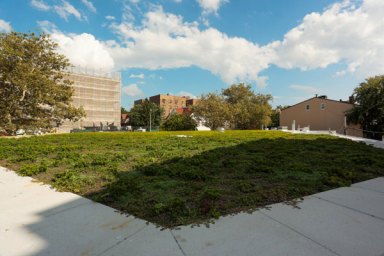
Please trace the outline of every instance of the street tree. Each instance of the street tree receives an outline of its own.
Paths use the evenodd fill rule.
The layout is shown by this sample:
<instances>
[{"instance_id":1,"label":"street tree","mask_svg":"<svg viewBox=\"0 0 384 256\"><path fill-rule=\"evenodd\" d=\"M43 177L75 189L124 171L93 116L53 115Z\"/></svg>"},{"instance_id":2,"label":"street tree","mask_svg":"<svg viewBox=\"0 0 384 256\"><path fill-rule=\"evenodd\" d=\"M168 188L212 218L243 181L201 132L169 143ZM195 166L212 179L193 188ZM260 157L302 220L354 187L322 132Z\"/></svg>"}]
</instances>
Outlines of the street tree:
<instances>
[{"instance_id":1,"label":"street tree","mask_svg":"<svg viewBox=\"0 0 384 256\"><path fill-rule=\"evenodd\" d=\"M271 121L270 126L273 127L279 127L280 125L280 116L281 110L282 110L288 107L289 106L286 106L278 105L276 108L272 109L271 117Z\"/></svg>"},{"instance_id":2,"label":"street tree","mask_svg":"<svg viewBox=\"0 0 384 256\"><path fill-rule=\"evenodd\" d=\"M62 124L64 120L77 121L86 115L83 109L74 107L71 103L74 91L72 87L72 82L66 78L66 69L71 65L65 56L57 53L57 44L52 41L47 34L43 34L37 35L33 33L28 34L13 32L9 33L0 33L0 128L4 129L9 133L13 133L20 128L28 129L41 128L52 128L53 126Z\"/></svg>"},{"instance_id":3,"label":"street tree","mask_svg":"<svg viewBox=\"0 0 384 256\"><path fill-rule=\"evenodd\" d=\"M365 131L365 136L373 138L380 139L383 134L384 130L384 75L380 75L382 76L378 76L367 78L366 81L361 83L358 87L354 89L353 97L356 103L354 107L348 112L347 117L349 122L359 123Z\"/></svg>"},{"instance_id":4,"label":"street tree","mask_svg":"<svg viewBox=\"0 0 384 256\"><path fill-rule=\"evenodd\" d=\"M228 122L230 118L229 112L229 108L227 103L222 95L217 93L209 93L205 95L202 95L197 104L193 107L193 111L194 115L198 121L202 121L206 126L214 130L220 127L225 127Z\"/></svg>"},{"instance_id":5,"label":"street tree","mask_svg":"<svg viewBox=\"0 0 384 256\"><path fill-rule=\"evenodd\" d=\"M189 113L180 114L176 113L172 113L165 121L162 125L162 129L169 131L178 131L195 130L197 126L196 122Z\"/></svg>"},{"instance_id":6,"label":"street tree","mask_svg":"<svg viewBox=\"0 0 384 256\"><path fill-rule=\"evenodd\" d=\"M151 102L147 99L145 99L142 103L134 105L134 106L130 111L130 122L132 126L150 127L150 122L152 126L160 126L161 120L162 120L163 110L159 106L152 102Z\"/></svg>"},{"instance_id":7,"label":"street tree","mask_svg":"<svg viewBox=\"0 0 384 256\"><path fill-rule=\"evenodd\" d=\"M222 94L225 100L229 107L230 117L230 121L232 128L237 129L258 129L269 124L272 111L271 105L269 103L272 99L271 95L256 94L252 91L251 86L241 83L232 85L228 88L223 90Z\"/></svg>"}]
</instances>

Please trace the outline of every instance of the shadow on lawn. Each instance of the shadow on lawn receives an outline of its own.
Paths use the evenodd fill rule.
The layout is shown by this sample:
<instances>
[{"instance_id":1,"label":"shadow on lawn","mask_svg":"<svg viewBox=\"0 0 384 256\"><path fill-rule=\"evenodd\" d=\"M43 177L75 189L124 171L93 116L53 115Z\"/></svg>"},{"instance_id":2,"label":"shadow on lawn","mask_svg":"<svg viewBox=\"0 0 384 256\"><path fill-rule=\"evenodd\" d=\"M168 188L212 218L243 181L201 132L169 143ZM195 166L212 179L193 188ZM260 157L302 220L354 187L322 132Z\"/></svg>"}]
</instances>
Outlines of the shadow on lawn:
<instances>
[{"instance_id":1,"label":"shadow on lawn","mask_svg":"<svg viewBox=\"0 0 384 256\"><path fill-rule=\"evenodd\" d=\"M335 138L299 139L262 139L249 142L230 147L223 147L201 153L192 157L177 157L167 161L138 167L128 172L119 172L115 174L115 181L100 191L86 195L90 198L136 216L158 224L164 227L173 227L186 224L206 222L213 218L217 218L222 215L251 210L274 203L286 201L341 186L348 186L352 183L384 175L384 164L381 160L384 151L363 144ZM185 143L189 143L188 138L181 138Z\"/></svg>"}]
</instances>

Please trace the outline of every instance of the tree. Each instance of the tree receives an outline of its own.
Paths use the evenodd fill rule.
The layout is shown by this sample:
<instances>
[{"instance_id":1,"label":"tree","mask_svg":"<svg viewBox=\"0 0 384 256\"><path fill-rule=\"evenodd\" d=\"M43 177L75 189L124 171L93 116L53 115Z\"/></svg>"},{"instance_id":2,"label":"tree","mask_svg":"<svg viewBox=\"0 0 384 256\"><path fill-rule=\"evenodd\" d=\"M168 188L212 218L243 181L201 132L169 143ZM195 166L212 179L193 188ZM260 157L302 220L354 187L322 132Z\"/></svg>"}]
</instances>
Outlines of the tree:
<instances>
[{"instance_id":1,"label":"tree","mask_svg":"<svg viewBox=\"0 0 384 256\"><path fill-rule=\"evenodd\" d=\"M272 110L271 117L271 121L270 126L272 127L276 127L280 126L280 116L281 110L282 110L288 107L289 106L283 106L279 105L274 109Z\"/></svg>"},{"instance_id":2,"label":"tree","mask_svg":"<svg viewBox=\"0 0 384 256\"><path fill-rule=\"evenodd\" d=\"M272 110L271 106L268 102L272 100L272 95L255 94L251 89L251 86L241 83L232 85L228 88L223 90L222 93L226 102L228 103L231 117L230 121L233 128L236 129L260 129L262 125L267 126L270 122L270 117Z\"/></svg>"},{"instance_id":3,"label":"tree","mask_svg":"<svg viewBox=\"0 0 384 256\"><path fill-rule=\"evenodd\" d=\"M361 83L358 87L354 89L354 92L352 96L355 100L356 104L347 114L348 122L352 122L361 124L363 129L367 131L373 131L371 132L365 132L365 136L378 139L381 139L381 136L384 131L384 75L380 75L382 76L377 76L368 78L365 82Z\"/></svg>"},{"instance_id":4,"label":"tree","mask_svg":"<svg viewBox=\"0 0 384 256\"><path fill-rule=\"evenodd\" d=\"M121 108L121 114L127 114L128 112L122 105Z\"/></svg>"},{"instance_id":5,"label":"tree","mask_svg":"<svg viewBox=\"0 0 384 256\"><path fill-rule=\"evenodd\" d=\"M196 121L192 118L190 114L186 113L179 115L181 114L176 113L172 113L162 125L162 129L169 131L178 131L195 130L197 125Z\"/></svg>"},{"instance_id":6,"label":"tree","mask_svg":"<svg viewBox=\"0 0 384 256\"><path fill-rule=\"evenodd\" d=\"M226 89L222 90L221 94L215 93L210 93L206 95L203 95L193 110L196 117L212 129L225 126L235 129L260 129L262 125L266 125L270 124L271 106L268 101L272 100L272 95L255 94L251 89L251 85L235 84Z\"/></svg>"},{"instance_id":7,"label":"tree","mask_svg":"<svg viewBox=\"0 0 384 256\"><path fill-rule=\"evenodd\" d=\"M159 106L152 102L151 102L147 99L146 99L140 104L138 104L131 108L130 113L130 121L132 126L150 126L150 120L152 126L160 126L161 120L162 120L163 110Z\"/></svg>"},{"instance_id":8,"label":"tree","mask_svg":"<svg viewBox=\"0 0 384 256\"><path fill-rule=\"evenodd\" d=\"M228 105L225 101L223 96L216 93L209 93L206 95L202 95L198 103L194 106L192 110L195 116L199 121L203 121L205 125L213 130L219 127L224 127L226 123L230 118Z\"/></svg>"},{"instance_id":9,"label":"tree","mask_svg":"<svg viewBox=\"0 0 384 256\"><path fill-rule=\"evenodd\" d=\"M12 32L8 33L0 33L0 127L11 133L20 128L28 129L41 128L50 128L54 125L60 125L64 120L77 121L86 114L84 111L71 105L74 90L71 86L72 82L66 79L65 71L70 65L66 57L57 53L57 45L44 33L39 35Z\"/></svg>"}]
</instances>

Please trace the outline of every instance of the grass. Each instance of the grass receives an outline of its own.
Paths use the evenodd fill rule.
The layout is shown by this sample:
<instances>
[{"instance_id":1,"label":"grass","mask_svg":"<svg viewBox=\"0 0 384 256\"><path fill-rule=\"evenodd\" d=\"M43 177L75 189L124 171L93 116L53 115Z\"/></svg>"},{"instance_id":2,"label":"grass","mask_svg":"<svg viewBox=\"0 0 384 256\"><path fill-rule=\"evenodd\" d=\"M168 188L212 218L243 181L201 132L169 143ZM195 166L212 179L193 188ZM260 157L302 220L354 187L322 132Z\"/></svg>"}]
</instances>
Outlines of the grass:
<instances>
[{"instance_id":1,"label":"grass","mask_svg":"<svg viewBox=\"0 0 384 256\"><path fill-rule=\"evenodd\" d=\"M290 200L326 190L384 175L383 150L363 144L324 135L302 135L271 131L226 131L225 133L213 132L170 132L148 133L91 133L56 135L15 139L0 139L0 164L16 171L21 175L31 176L64 191L71 191L112 207L166 227L205 222L223 215L254 209L273 203ZM193 137L176 137L180 134Z\"/></svg>"}]
</instances>

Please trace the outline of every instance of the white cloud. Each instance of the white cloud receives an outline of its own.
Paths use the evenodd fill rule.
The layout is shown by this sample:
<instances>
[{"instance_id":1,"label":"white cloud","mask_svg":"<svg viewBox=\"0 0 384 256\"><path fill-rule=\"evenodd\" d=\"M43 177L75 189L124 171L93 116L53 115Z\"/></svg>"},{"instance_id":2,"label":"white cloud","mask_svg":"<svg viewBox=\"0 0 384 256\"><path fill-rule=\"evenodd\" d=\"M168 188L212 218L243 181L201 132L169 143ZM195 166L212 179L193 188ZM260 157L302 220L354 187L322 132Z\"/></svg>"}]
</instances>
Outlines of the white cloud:
<instances>
[{"instance_id":1,"label":"white cloud","mask_svg":"<svg viewBox=\"0 0 384 256\"><path fill-rule=\"evenodd\" d=\"M45 20L43 21L37 21L37 23L41 28L44 32L49 34L57 32L58 30L57 26L53 23L49 21Z\"/></svg>"},{"instance_id":2,"label":"white cloud","mask_svg":"<svg viewBox=\"0 0 384 256\"><path fill-rule=\"evenodd\" d=\"M181 96L188 96L193 99L196 99L197 98L193 93L185 91L181 91L176 95Z\"/></svg>"},{"instance_id":3,"label":"white cloud","mask_svg":"<svg viewBox=\"0 0 384 256\"><path fill-rule=\"evenodd\" d=\"M137 96L141 96L144 95L143 93L137 85L138 84L131 84L127 86L124 86L122 89L122 91L127 95L133 97Z\"/></svg>"},{"instance_id":4,"label":"white cloud","mask_svg":"<svg viewBox=\"0 0 384 256\"><path fill-rule=\"evenodd\" d=\"M337 75L343 75L347 73L355 73L363 77L383 73L384 69L384 21L383 17L384 7L384 1L378 0L367 0L360 2L357 6L355 1L345 1L334 4L327 9L322 13L312 13L305 16L301 24L288 32L284 37L283 42L275 42L274 45L279 57L275 63L279 66L285 68L299 68L303 70L321 68L325 68L334 63L347 63L347 68L338 72Z\"/></svg>"},{"instance_id":5,"label":"white cloud","mask_svg":"<svg viewBox=\"0 0 384 256\"><path fill-rule=\"evenodd\" d=\"M97 70L110 71L114 68L114 61L109 53L105 44L98 40L92 35L85 33L78 35L72 34L66 35L57 31L51 34L52 39L58 43L59 47L59 52L65 55L70 61L74 66L83 67Z\"/></svg>"},{"instance_id":6,"label":"white cloud","mask_svg":"<svg viewBox=\"0 0 384 256\"><path fill-rule=\"evenodd\" d=\"M225 82L230 83L240 81L260 81L257 73L268 67L269 61L274 53L269 47L261 47L242 38L234 37L229 37L225 34L213 28L209 28L205 30L199 30L197 22L191 23L184 22L181 16L177 16L173 14L165 13L159 8L146 14L141 26L135 27L129 23L113 24L112 27L119 36L123 39L123 44L110 44L110 51L116 62L118 68L143 68L155 70L155 69L174 68L197 66L221 77ZM261 82L265 82L264 78Z\"/></svg>"},{"instance_id":7,"label":"white cloud","mask_svg":"<svg viewBox=\"0 0 384 256\"><path fill-rule=\"evenodd\" d=\"M88 0L82 0L82 2L88 9L94 13L98 12L97 11L92 2Z\"/></svg>"},{"instance_id":8,"label":"white cloud","mask_svg":"<svg viewBox=\"0 0 384 256\"><path fill-rule=\"evenodd\" d=\"M304 85L300 85L294 84L295 85L290 85L289 87L294 90L303 92L309 94L314 94L319 92L320 91L316 88L309 86Z\"/></svg>"},{"instance_id":9,"label":"white cloud","mask_svg":"<svg viewBox=\"0 0 384 256\"><path fill-rule=\"evenodd\" d=\"M73 6L68 2L64 0L62 0L62 5L56 5L53 7L56 13L62 18L66 20L68 20L68 17L72 15L76 17L79 20L83 19L82 18L80 12Z\"/></svg>"},{"instance_id":10,"label":"white cloud","mask_svg":"<svg viewBox=\"0 0 384 256\"><path fill-rule=\"evenodd\" d=\"M9 32L13 29L12 28L9 22L3 21L5 20L0 19L0 32Z\"/></svg>"},{"instance_id":11,"label":"white cloud","mask_svg":"<svg viewBox=\"0 0 384 256\"><path fill-rule=\"evenodd\" d=\"M47 11L51 9L51 7L45 3L44 2L43 0L32 0L31 3L32 6L37 9L41 11Z\"/></svg>"},{"instance_id":12,"label":"white cloud","mask_svg":"<svg viewBox=\"0 0 384 256\"><path fill-rule=\"evenodd\" d=\"M113 16L107 15L109 16L105 16L105 19L110 20L115 20L115 17Z\"/></svg>"},{"instance_id":13,"label":"white cloud","mask_svg":"<svg viewBox=\"0 0 384 256\"><path fill-rule=\"evenodd\" d=\"M203 15L204 13L207 14L212 13L217 14L218 9L225 3L229 1L227 0L197 0L198 3L203 10Z\"/></svg>"},{"instance_id":14,"label":"white cloud","mask_svg":"<svg viewBox=\"0 0 384 256\"><path fill-rule=\"evenodd\" d=\"M145 78L145 75L141 73L142 74L132 74L128 77L130 78L134 78L143 79Z\"/></svg>"}]
</instances>

